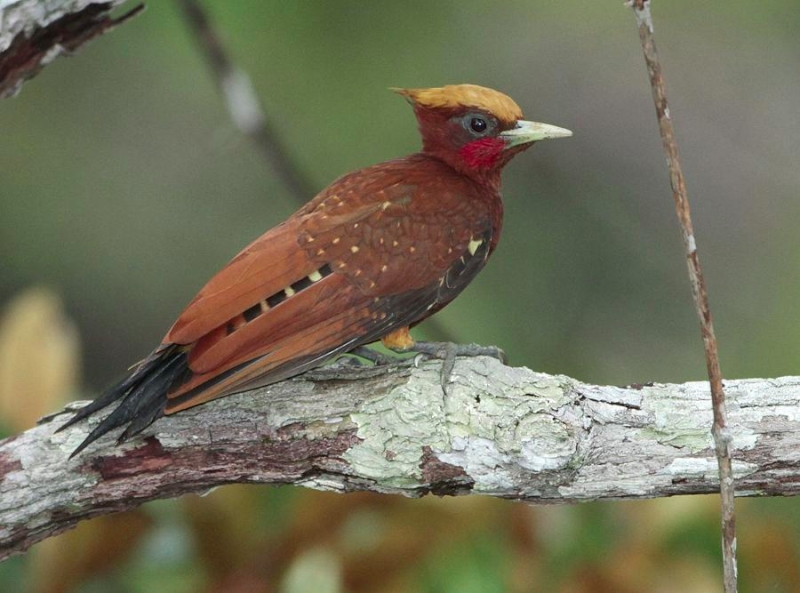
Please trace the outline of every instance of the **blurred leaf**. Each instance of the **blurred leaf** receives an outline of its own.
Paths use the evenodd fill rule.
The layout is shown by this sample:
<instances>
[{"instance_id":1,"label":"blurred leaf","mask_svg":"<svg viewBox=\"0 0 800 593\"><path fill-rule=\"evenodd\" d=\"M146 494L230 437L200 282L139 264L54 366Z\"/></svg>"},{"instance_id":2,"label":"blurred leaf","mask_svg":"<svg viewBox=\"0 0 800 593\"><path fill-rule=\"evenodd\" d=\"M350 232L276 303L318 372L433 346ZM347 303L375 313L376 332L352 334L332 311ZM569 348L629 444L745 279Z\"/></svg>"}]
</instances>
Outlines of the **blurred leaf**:
<instances>
[{"instance_id":1,"label":"blurred leaf","mask_svg":"<svg viewBox=\"0 0 800 593\"><path fill-rule=\"evenodd\" d=\"M40 418L46 414L54 411L76 392L80 373L80 346L77 332L73 324L65 317L60 299L53 292L43 288L34 288L25 291L12 300L6 307L0 323L0 418L5 426L16 432L29 428Z\"/></svg>"},{"instance_id":2,"label":"blurred leaf","mask_svg":"<svg viewBox=\"0 0 800 593\"><path fill-rule=\"evenodd\" d=\"M281 593L339 593L341 589L340 583L341 577L339 564L334 554L322 548L313 548L300 555L290 567L285 577L281 589Z\"/></svg>"}]
</instances>

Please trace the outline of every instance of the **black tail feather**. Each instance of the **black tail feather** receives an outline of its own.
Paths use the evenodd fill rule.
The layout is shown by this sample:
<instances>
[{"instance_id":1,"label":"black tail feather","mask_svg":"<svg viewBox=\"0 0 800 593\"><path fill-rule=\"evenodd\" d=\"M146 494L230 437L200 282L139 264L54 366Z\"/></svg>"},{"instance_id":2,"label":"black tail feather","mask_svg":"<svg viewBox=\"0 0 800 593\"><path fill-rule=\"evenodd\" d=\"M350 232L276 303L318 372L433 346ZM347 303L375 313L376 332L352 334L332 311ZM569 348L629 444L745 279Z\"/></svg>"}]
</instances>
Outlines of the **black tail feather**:
<instances>
[{"instance_id":1,"label":"black tail feather","mask_svg":"<svg viewBox=\"0 0 800 593\"><path fill-rule=\"evenodd\" d=\"M128 425L118 439L118 444L143 430L162 415L166 406L168 390L185 376L187 371L186 353L177 346L171 345L158 349L138 365L131 374L94 401L80 410L68 421L58 429L60 431L82 420L118 400L122 400L118 407L95 427L69 457L72 458L93 442L108 432L126 424Z\"/></svg>"},{"instance_id":2,"label":"black tail feather","mask_svg":"<svg viewBox=\"0 0 800 593\"><path fill-rule=\"evenodd\" d=\"M186 368L186 359L185 354L179 353L164 361L163 365L136 388L137 395L126 399L113 413L117 414L121 408L120 417L123 423L130 421L127 427L118 438L118 443L122 443L132 436L140 432L163 414L167 401L167 393Z\"/></svg>"}]
</instances>

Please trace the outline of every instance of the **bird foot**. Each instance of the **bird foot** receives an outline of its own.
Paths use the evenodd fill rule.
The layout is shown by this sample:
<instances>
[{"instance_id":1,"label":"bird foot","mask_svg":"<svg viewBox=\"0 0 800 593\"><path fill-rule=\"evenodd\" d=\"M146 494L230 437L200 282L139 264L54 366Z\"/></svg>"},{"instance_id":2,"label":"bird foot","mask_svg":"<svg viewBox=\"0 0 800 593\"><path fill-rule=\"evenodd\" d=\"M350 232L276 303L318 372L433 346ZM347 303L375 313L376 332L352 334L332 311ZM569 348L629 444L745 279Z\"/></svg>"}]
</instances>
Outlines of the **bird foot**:
<instances>
[{"instance_id":1,"label":"bird foot","mask_svg":"<svg viewBox=\"0 0 800 593\"><path fill-rule=\"evenodd\" d=\"M360 346L347 353L348 354L353 355L362 359L365 359L371 362L376 366L388 365L396 362L396 360L377 351L365 346Z\"/></svg>"},{"instance_id":2,"label":"bird foot","mask_svg":"<svg viewBox=\"0 0 800 593\"><path fill-rule=\"evenodd\" d=\"M374 377L392 371L392 367L407 366L413 363L412 358L396 358L382 354L366 347L359 347L340 356L334 361L328 364L308 370L303 374L304 378L313 381L348 380L369 377Z\"/></svg>"},{"instance_id":3,"label":"bird foot","mask_svg":"<svg viewBox=\"0 0 800 593\"><path fill-rule=\"evenodd\" d=\"M415 342L409 348L391 348L399 354L417 353L413 363L417 367L421 359L438 359L443 361L440 376L441 387L446 395L456 358L460 356L472 357L481 356L489 356L497 359L504 364L508 361L505 352L497 346L484 346L476 344L458 344L450 342ZM409 359L399 359L388 356L365 346L360 346L347 353L372 362L376 366L407 364Z\"/></svg>"},{"instance_id":4,"label":"bird foot","mask_svg":"<svg viewBox=\"0 0 800 593\"><path fill-rule=\"evenodd\" d=\"M442 359L442 366L440 376L441 387L446 395L457 356L475 357L480 356L488 356L496 358L504 364L508 361L505 352L497 346L483 346L476 344L458 344L450 342L416 342L409 348L402 351L407 352L416 352L422 357Z\"/></svg>"}]
</instances>

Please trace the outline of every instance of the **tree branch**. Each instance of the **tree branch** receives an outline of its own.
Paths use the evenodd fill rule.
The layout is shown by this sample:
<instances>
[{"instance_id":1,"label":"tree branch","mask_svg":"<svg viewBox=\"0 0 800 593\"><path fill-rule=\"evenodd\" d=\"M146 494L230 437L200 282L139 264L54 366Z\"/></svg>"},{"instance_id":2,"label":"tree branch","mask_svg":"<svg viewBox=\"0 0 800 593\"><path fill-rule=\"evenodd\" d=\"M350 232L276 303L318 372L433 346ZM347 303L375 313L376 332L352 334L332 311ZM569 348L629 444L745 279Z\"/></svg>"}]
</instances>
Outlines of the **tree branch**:
<instances>
[{"instance_id":1,"label":"tree branch","mask_svg":"<svg viewBox=\"0 0 800 593\"><path fill-rule=\"evenodd\" d=\"M24 82L37 74L44 67L60 55L70 55L90 40L110 30L141 11L144 5L139 5L117 18L111 18L110 11L127 0L109 0L105 3L91 0L53 0L46 2L39 0L0 0L0 99L16 95Z\"/></svg>"},{"instance_id":2,"label":"tree branch","mask_svg":"<svg viewBox=\"0 0 800 593\"><path fill-rule=\"evenodd\" d=\"M439 385L439 362L428 362L421 367L325 368L270 387L224 398L159 421L140 437L119 447L106 437L73 460L66 459L94 424L90 421L55 434L67 416L63 412L44 420L40 425L0 443L0 558L24 551L35 542L73 527L80 520L133 508L149 500L174 497L230 483L291 484L336 491L368 490L409 496L483 494L538 503L560 503L598 499L648 498L682 494L719 492L713 439L706 428L712 417L707 381L673 385L653 384L622 387L588 385L564 376L553 376L505 366L492 358L458 359L449 395L444 396ZM733 468L739 495L791 495L800 493L800 376L776 379L731 381L726 384L730 399L730 427L735 457Z\"/></svg>"}]
</instances>

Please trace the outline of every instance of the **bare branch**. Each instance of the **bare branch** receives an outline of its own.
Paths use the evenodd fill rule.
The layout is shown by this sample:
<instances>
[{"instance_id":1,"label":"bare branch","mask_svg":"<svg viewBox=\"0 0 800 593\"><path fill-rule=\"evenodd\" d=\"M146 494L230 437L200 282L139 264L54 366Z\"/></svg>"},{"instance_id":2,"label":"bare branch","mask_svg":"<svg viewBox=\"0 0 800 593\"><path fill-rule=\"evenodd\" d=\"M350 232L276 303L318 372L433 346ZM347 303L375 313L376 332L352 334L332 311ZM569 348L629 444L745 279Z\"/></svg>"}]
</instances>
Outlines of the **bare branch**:
<instances>
[{"instance_id":1,"label":"bare branch","mask_svg":"<svg viewBox=\"0 0 800 593\"><path fill-rule=\"evenodd\" d=\"M421 367L325 368L270 387L218 400L156 422L142 437L115 448L113 438L104 438L71 461L66 458L93 425L84 423L55 434L67 416L62 413L0 444L0 558L20 552L35 542L73 527L79 520L132 508L146 501L197 492L228 483L290 484L337 491L367 490L411 496L482 494L537 503L562 503L602 498L627 499L718 491L713 441L706 428L712 416L706 382L609 387L584 384L568 377L547 375L505 366L492 358L458 359L447 397L439 386L439 362L429 362ZM733 467L740 495L800 494L800 470L796 453L800 448L800 376L779 379L731 381L727 386L733 401L731 439L738 458Z\"/></svg>"},{"instance_id":2,"label":"bare branch","mask_svg":"<svg viewBox=\"0 0 800 593\"><path fill-rule=\"evenodd\" d=\"M736 544L734 485L732 469L730 433L716 340L705 282L695 240L688 198L678 152L678 148L666 95L665 82L655 45L649 0L634 0L630 3L634 12L650 80L663 147L666 153L674 201L681 228L692 291L700 324L710 385L713 414L712 432L716 447L721 487L721 510L724 580L725 592L732 593L737 590Z\"/></svg>"},{"instance_id":3,"label":"bare branch","mask_svg":"<svg viewBox=\"0 0 800 593\"><path fill-rule=\"evenodd\" d=\"M12 97L19 92L24 81L33 77L45 66L60 55L70 55L89 41L112 29L144 9L140 4L119 18L110 17L111 10L126 0L117 0L98 3L91 0L58 0L46 2L39 0L0 0L0 98Z\"/></svg>"}]
</instances>

